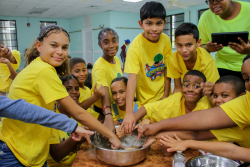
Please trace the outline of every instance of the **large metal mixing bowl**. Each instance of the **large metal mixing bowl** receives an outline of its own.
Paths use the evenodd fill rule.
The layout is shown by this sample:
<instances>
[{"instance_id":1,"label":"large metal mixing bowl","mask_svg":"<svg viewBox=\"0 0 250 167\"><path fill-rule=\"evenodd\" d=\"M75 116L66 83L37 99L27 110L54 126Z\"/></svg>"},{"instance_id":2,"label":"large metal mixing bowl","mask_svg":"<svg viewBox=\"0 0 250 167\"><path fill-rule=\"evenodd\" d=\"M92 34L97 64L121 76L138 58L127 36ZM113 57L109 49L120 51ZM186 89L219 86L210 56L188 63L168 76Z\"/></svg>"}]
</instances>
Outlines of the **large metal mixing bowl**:
<instances>
[{"instance_id":1,"label":"large metal mixing bowl","mask_svg":"<svg viewBox=\"0 0 250 167\"><path fill-rule=\"evenodd\" d=\"M108 164L119 166L125 166L132 165L138 163L146 158L149 152L150 146L152 145L147 146L147 147L131 150L125 150L121 149L119 150L115 150L104 148L100 146L96 146L99 144L96 144L95 140L100 140L101 144L106 145L108 145L108 141L103 139L100 139L101 138L96 132L94 135L90 136L91 141L93 150L98 159ZM131 141L131 143L123 143L123 140L127 138L129 138L129 136L125 136L125 137L121 139L123 145L125 145L128 147L133 146L131 145L136 145L140 144L140 141L145 141L145 138L140 139L139 143L135 141ZM134 130L131 136L136 136L138 135L137 130Z\"/></svg>"},{"instance_id":2,"label":"large metal mixing bowl","mask_svg":"<svg viewBox=\"0 0 250 167\"><path fill-rule=\"evenodd\" d=\"M240 165L236 162L232 160L222 157L214 155L204 155L196 157L189 159L186 163L186 167L236 167Z\"/></svg>"}]
</instances>

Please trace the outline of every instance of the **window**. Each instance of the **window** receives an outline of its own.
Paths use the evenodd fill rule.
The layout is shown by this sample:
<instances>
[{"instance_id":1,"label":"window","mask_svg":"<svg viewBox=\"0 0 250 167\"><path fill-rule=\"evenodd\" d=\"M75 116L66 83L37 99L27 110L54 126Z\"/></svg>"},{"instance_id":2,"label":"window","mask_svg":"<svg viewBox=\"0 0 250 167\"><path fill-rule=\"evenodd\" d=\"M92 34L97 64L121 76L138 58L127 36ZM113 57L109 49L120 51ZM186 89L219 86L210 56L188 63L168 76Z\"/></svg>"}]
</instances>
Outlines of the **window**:
<instances>
[{"instance_id":1,"label":"window","mask_svg":"<svg viewBox=\"0 0 250 167\"><path fill-rule=\"evenodd\" d=\"M204 12L208 10L208 8L206 9L202 9L198 11L198 20L199 20L201 16Z\"/></svg>"},{"instance_id":2,"label":"window","mask_svg":"<svg viewBox=\"0 0 250 167\"><path fill-rule=\"evenodd\" d=\"M175 45L174 41L175 41L174 33L176 28L183 23L184 23L184 13L180 14L172 15L170 15L166 17L166 23L165 28L163 32L169 36L170 37L171 45L172 43L172 48L176 48Z\"/></svg>"},{"instance_id":3,"label":"window","mask_svg":"<svg viewBox=\"0 0 250 167\"><path fill-rule=\"evenodd\" d=\"M53 25L57 25L57 22L52 22L40 21L40 29L41 29L45 26L52 24Z\"/></svg>"},{"instance_id":4,"label":"window","mask_svg":"<svg viewBox=\"0 0 250 167\"><path fill-rule=\"evenodd\" d=\"M2 43L10 49L13 50L18 50L17 35L16 25L16 21L0 20L0 43Z\"/></svg>"}]
</instances>

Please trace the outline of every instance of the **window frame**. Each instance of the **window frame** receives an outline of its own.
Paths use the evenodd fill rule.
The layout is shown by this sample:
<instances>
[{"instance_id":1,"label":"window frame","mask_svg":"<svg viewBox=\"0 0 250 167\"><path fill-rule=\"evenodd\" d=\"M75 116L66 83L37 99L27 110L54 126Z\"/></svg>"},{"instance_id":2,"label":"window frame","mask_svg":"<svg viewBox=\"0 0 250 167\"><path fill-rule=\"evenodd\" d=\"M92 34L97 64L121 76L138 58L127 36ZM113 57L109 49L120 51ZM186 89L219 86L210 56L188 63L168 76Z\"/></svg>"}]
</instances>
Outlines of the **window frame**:
<instances>
[{"instance_id":1,"label":"window frame","mask_svg":"<svg viewBox=\"0 0 250 167\"><path fill-rule=\"evenodd\" d=\"M173 25L171 24L181 22L184 23L185 21L185 13L178 13L176 14L168 15L165 17L170 17L170 22L166 21L166 24L171 23L169 24ZM170 29L168 29L167 30L166 25L165 26L164 31L168 31L169 30L170 32L170 36L169 36L171 44L171 47L172 49L176 49L176 46L174 45L173 44L172 38L173 34L172 32L173 28L174 27L170 26ZM183 15L183 20L181 21L177 21L173 22L172 20L172 16L178 16L179 15ZM172 46L172 44L174 46L173 48ZM175 30L177 28L176 26Z\"/></svg>"},{"instance_id":2,"label":"window frame","mask_svg":"<svg viewBox=\"0 0 250 167\"><path fill-rule=\"evenodd\" d=\"M17 31L17 27L16 20L8 20L0 19L0 21L14 21L15 23L15 27L16 33L9 33L12 34L16 34L16 50L18 50L18 40ZM0 27L1 28L13 28L11 27ZM1 33L0 31L0 34L7 34L5 33ZM9 47L11 46L7 46L5 47ZM11 41L11 40L10 39L10 41ZM13 50L13 49L12 48L12 50Z\"/></svg>"},{"instance_id":3,"label":"window frame","mask_svg":"<svg viewBox=\"0 0 250 167\"><path fill-rule=\"evenodd\" d=\"M55 23L55 25L57 25L57 21L40 21L40 31L43 27L41 29L41 23Z\"/></svg>"},{"instance_id":4,"label":"window frame","mask_svg":"<svg viewBox=\"0 0 250 167\"><path fill-rule=\"evenodd\" d=\"M206 8L198 10L198 22L202 14L200 12L204 11L209 10L209 8Z\"/></svg>"}]
</instances>

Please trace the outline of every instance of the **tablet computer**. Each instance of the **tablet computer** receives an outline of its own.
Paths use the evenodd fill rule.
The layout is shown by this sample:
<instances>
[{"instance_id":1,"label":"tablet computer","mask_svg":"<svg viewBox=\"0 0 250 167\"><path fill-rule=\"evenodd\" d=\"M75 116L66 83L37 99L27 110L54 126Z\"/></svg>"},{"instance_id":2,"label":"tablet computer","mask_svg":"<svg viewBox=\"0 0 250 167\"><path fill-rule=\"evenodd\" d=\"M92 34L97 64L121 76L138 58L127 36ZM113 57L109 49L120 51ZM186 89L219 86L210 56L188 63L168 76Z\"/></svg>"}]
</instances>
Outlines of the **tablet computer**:
<instances>
[{"instance_id":1,"label":"tablet computer","mask_svg":"<svg viewBox=\"0 0 250 167\"><path fill-rule=\"evenodd\" d=\"M239 37L246 43L248 43L248 39L249 33L248 31L243 31L245 32L233 32L217 33L213 33L211 34L212 38L212 42L216 42L218 44L222 44L224 46L228 46L229 41L230 42L232 42L240 44L242 43L238 40L238 36Z\"/></svg>"}]
</instances>

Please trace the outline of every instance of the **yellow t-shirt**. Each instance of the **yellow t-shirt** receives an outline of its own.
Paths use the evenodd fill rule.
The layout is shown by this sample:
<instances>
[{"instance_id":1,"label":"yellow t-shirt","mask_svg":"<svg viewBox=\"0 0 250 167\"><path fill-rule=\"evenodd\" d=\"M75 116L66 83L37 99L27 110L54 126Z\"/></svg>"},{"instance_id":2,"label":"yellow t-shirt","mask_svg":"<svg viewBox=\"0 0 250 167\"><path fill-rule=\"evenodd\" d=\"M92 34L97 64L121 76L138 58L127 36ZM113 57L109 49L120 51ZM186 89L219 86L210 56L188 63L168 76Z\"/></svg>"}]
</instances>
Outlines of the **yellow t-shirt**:
<instances>
[{"instance_id":1,"label":"yellow t-shirt","mask_svg":"<svg viewBox=\"0 0 250 167\"><path fill-rule=\"evenodd\" d=\"M153 43L144 38L142 34L139 34L133 41L130 45L127 53L125 67L125 73L130 73L137 74L137 80L136 95L138 102L139 107L148 103L157 101L161 99L164 93L164 86L165 88L164 80L166 76L164 73L165 67L167 67L167 61L168 57L172 54L170 38L166 34L162 33L158 42L157 43Z\"/></svg>"},{"instance_id":2,"label":"yellow t-shirt","mask_svg":"<svg viewBox=\"0 0 250 167\"><path fill-rule=\"evenodd\" d=\"M85 86L85 89L81 88L79 88L80 94L79 103L80 103L86 100L91 97L91 92L89 88ZM88 112L93 115L96 119L98 118L100 114L94 111L93 109L93 105L91 105L91 107L87 109Z\"/></svg>"},{"instance_id":3,"label":"yellow t-shirt","mask_svg":"<svg viewBox=\"0 0 250 167\"><path fill-rule=\"evenodd\" d=\"M250 148L250 127L247 127L241 130L238 126L235 127L222 129L214 130L210 130L217 139L218 141L227 142L235 142L239 144L239 145L243 147Z\"/></svg>"},{"instance_id":4,"label":"yellow t-shirt","mask_svg":"<svg viewBox=\"0 0 250 167\"><path fill-rule=\"evenodd\" d=\"M186 114L185 109L185 100L182 93L180 92L178 92L162 100L152 103L147 104L143 107L145 107L147 111L147 115L151 121L156 122L158 122L164 119L177 117ZM213 106L212 105L209 100L206 96L203 96L198 102L194 110L193 111L201 110L210 108Z\"/></svg>"},{"instance_id":5,"label":"yellow t-shirt","mask_svg":"<svg viewBox=\"0 0 250 167\"><path fill-rule=\"evenodd\" d=\"M209 81L215 83L220 77L214 60L212 57L205 49L199 47L196 49L197 53L197 59L194 67L193 70L198 70L202 72L206 77L207 81ZM169 57L167 65L168 69L167 72L167 76L170 78L179 79L177 78L182 78L182 81L185 75L188 71L182 57L179 53L180 52L176 51Z\"/></svg>"},{"instance_id":6,"label":"yellow t-shirt","mask_svg":"<svg viewBox=\"0 0 250 167\"><path fill-rule=\"evenodd\" d=\"M54 67L49 64L42 61L40 57L39 57L34 60L25 68L17 75L10 88L9 95L8 97L13 100L18 99L24 99L28 102L35 105L43 107L49 110L53 110L54 108L55 101L69 96L66 90L58 76ZM42 166L45 162L49 153L49 145L48 141L51 133L52 128L49 128L35 124L25 123L21 121L6 118L2 118L2 126L0 130L0 140L4 141L8 146L16 157L23 165L27 166L38 167Z\"/></svg>"},{"instance_id":7,"label":"yellow t-shirt","mask_svg":"<svg viewBox=\"0 0 250 167\"><path fill-rule=\"evenodd\" d=\"M250 92L249 94L248 90L246 94L239 97L221 105L220 106L233 121L242 129L243 129L250 125Z\"/></svg>"},{"instance_id":8,"label":"yellow t-shirt","mask_svg":"<svg viewBox=\"0 0 250 167\"><path fill-rule=\"evenodd\" d=\"M115 113L115 111L116 110L112 109L113 118L114 122L115 121L122 119L123 120L126 114L126 111L121 110L118 105L116 105L115 106L118 106L116 107L118 112L119 113ZM133 102L133 109L134 111L135 102ZM113 106L112 104L112 108L114 107L114 104ZM138 108L139 110L139 105Z\"/></svg>"},{"instance_id":9,"label":"yellow t-shirt","mask_svg":"<svg viewBox=\"0 0 250 167\"><path fill-rule=\"evenodd\" d=\"M54 160L51 156L50 153L47 159L47 161L48 167L69 167L71 166L73 162L76 157L77 154L72 152L69 153L69 154L62 159L59 163ZM63 141L67 139L69 137L67 133L56 129L53 129L51 133L51 135L49 139L49 144L59 144Z\"/></svg>"},{"instance_id":10,"label":"yellow t-shirt","mask_svg":"<svg viewBox=\"0 0 250 167\"><path fill-rule=\"evenodd\" d=\"M96 82L99 86L100 84L102 85L109 88L109 91L111 100L111 104L115 103L114 102L112 96L112 94L110 88L111 83L113 79L119 76L123 76L122 75L121 67L119 59L115 56L114 58L116 63L114 64L112 64L106 61L104 58L100 57L98 59L94 64L92 71L92 82L93 86L91 90L91 92L95 91L93 90L95 86ZM103 108L102 104L101 99L99 99L93 104L102 109Z\"/></svg>"},{"instance_id":11,"label":"yellow t-shirt","mask_svg":"<svg viewBox=\"0 0 250 167\"><path fill-rule=\"evenodd\" d=\"M12 79L9 78L11 74L10 75L10 71L7 65L3 63L0 63L0 91L4 92L8 92L11 84L12 83ZM13 49L12 54L16 60L17 62L17 64L12 64L11 62L12 67L14 68L17 73L18 71L18 70L21 60L20 52L16 50L14 50Z\"/></svg>"}]
</instances>

